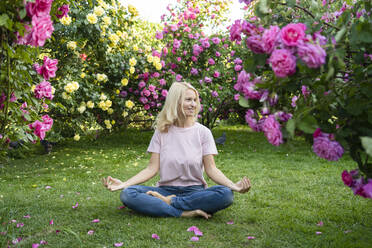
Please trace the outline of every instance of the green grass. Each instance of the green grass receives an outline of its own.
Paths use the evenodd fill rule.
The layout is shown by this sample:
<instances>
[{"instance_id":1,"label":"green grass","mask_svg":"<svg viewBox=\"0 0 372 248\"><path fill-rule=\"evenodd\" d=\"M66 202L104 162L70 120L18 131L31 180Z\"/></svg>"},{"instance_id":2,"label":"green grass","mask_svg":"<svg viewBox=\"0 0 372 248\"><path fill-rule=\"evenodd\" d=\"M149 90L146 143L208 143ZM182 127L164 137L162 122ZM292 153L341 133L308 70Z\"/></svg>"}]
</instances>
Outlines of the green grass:
<instances>
[{"instance_id":1,"label":"green grass","mask_svg":"<svg viewBox=\"0 0 372 248\"><path fill-rule=\"evenodd\" d=\"M248 194L235 194L235 200L232 206L215 214L212 219L155 218L139 215L128 209L117 209L121 204L118 192L109 192L100 184L100 178L110 175L123 179L129 178L147 165L149 155L145 152L153 132L129 130L124 133L101 137L95 142L84 141L76 142L72 141L57 145L50 155L41 155L41 147L35 154L24 159L12 160L9 164L0 167L0 232L8 232L4 235L0 235L0 247L7 247L8 243L20 236L24 239L13 247L30 247L41 240L46 240L49 247L112 247L115 242L124 242L123 247L296 247L370 247L372 243L372 201L353 195L350 189L343 185L340 175L344 169L353 169L357 165L346 155L338 162L329 162L319 158L311 151L311 147L302 140L296 140L278 147L271 146L261 133L252 133L246 127L221 127L213 131L215 138L226 130L227 140L225 146L219 146L219 154L216 158L217 165L231 180L236 181L246 174L254 185ZM198 242L189 241L193 234L186 231L188 227L196 225L204 234ZM154 232L160 236L160 240L155 240L150 237ZM25 223L20 229L11 220ZM158 178L154 178L145 185L154 185ZM89 230L95 230L94 235L86 235ZM92 219L100 219L100 223L91 223ZM246 236L255 236L255 240L248 240ZM321 220L325 224L321 227L316 225ZM230 220L235 222L231 225L225 224ZM28 219L22 217L28 214L32 217ZM71 208L78 202L78 209ZM317 230L323 233L316 236ZM207 179L210 186L214 183ZM53 219L54 225L48 224Z\"/></svg>"}]
</instances>

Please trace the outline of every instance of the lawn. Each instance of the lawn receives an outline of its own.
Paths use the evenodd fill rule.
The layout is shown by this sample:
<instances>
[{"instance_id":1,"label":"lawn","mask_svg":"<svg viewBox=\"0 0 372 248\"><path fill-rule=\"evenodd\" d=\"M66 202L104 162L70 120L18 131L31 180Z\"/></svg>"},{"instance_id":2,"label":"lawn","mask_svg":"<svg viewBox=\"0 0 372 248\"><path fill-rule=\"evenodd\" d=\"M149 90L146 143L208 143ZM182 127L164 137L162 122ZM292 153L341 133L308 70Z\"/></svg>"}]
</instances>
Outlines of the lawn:
<instances>
[{"instance_id":1,"label":"lawn","mask_svg":"<svg viewBox=\"0 0 372 248\"><path fill-rule=\"evenodd\" d=\"M254 185L248 194L235 194L234 204L229 208L215 214L212 219L155 218L139 215L126 208L120 209L119 192L109 192L101 185L100 178L110 175L123 179L130 177L146 166L149 158L146 149L152 135L151 131L128 130L118 134L104 135L93 142L88 140L70 141L57 145L49 155L42 155L41 147L26 158L11 160L9 164L0 165L0 247L29 247L43 240L47 242L39 247L114 247L114 243L123 243L122 247L304 247L372 247L372 201L353 195L349 188L343 185L340 173L345 169L352 169L357 167L347 154L339 162L329 162L317 157L311 150L311 146L302 140L292 141L279 147L275 147L269 144L261 133L253 133L243 126L220 127L212 131L215 137L227 132L227 140L224 146L218 146L219 154L216 158L217 165L231 180L236 181L246 174ZM197 226L203 234L198 241L190 241L194 234L186 230L192 226ZM154 178L145 185L154 185L158 178ZM161 239L153 239L151 234L157 234ZM215 184L207 178L208 185Z\"/></svg>"}]
</instances>

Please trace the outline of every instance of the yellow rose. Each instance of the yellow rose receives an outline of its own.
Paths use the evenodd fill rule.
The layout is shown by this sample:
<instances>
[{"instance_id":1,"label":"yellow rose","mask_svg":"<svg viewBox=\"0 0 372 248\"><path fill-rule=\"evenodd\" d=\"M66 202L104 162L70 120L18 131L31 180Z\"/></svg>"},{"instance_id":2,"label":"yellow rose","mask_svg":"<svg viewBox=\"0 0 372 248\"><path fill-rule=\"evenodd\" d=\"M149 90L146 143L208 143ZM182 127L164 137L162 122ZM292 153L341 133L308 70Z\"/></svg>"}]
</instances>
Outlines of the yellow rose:
<instances>
[{"instance_id":1,"label":"yellow rose","mask_svg":"<svg viewBox=\"0 0 372 248\"><path fill-rule=\"evenodd\" d=\"M97 73L96 77L98 81L102 81L105 82L108 80L107 76L104 74Z\"/></svg>"},{"instance_id":2,"label":"yellow rose","mask_svg":"<svg viewBox=\"0 0 372 248\"><path fill-rule=\"evenodd\" d=\"M122 115L124 119L126 116L128 116L128 112L124 111L123 111Z\"/></svg>"},{"instance_id":3,"label":"yellow rose","mask_svg":"<svg viewBox=\"0 0 372 248\"><path fill-rule=\"evenodd\" d=\"M77 108L78 112L82 114L86 109L86 106L85 105L81 105L81 106Z\"/></svg>"},{"instance_id":4,"label":"yellow rose","mask_svg":"<svg viewBox=\"0 0 372 248\"><path fill-rule=\"evenodd\" d=\"M134 51L138 51L139 49L137 45L133 45L133 47L132 47Z\"/></svg>"},{"instance_id":5,"label":"yellow rose","mask_svg":"<svg viewBox=\"0 0 372 248\"><path fill-rule=\"evenodd\" d=\"M107 110L108 114L111 114L115 111L111 108L107 108L109 109Z\"/></svg>"},{"instance_id":6,"label":"yellow rose","mask_svg":"<svg viewBox=\"0 0 372 248\"><path fill-rule=\"evenodd\" d=\"M52 85L52 91L51 91L53 95L55 93L55 89Z\"/></svg>"},{"instance_id":7,"label":"yellow rose","mask_svg":"<svg viewBox=\"0 0 372 248\"><path fill-rule=\"evenodd\" d=\"M73 90L75 91L79 89L79 84L75 81L73 81L72 84Z\"/></svg>"},{"instance_id":8,"label":"yellow rose","mask_svg":"<svg viewBox=\"0 0 372 248\"><path fill-rule=\"evenodd\" d=\"M109 38L112 43L117 44L120 40L119 36L115 34L110 34Z\"/></svg>"},{"instance_id":9,"label":"yellow rose","mask_svg":"<svg viewBox=\"0 0 372 248\"><path fill-rule=\"evenodd\" d=\"M96 16L102 16L103 15L105 11L104 10L101 6L95 6L93 11Z\"/></svg>"},{"instance_id":10,"label":"yellow rose","mask_svg":"<svg viewBox=\"0 0 372 248\"><path fill-rule=\"evenodd\" d=\"M95 14L91 13L86 16L86 17L89 23L92 24L96 24L97 22L97 16Z\"/></svg>"},{"instance_id":11,"label":"yellow rose","mask_svg":"<svg viewBox=\"0 0 372 248\"><path fill-rule=\"evenodd\" d=\"M116 94L120 94L120 90L118 88L116 91Z\"/></svg>"},{"instance_id":12,"label":"yellow rose","mask_svg":"<svg viewBox=\"0 0 372 248\"><path fill-rule=\"evenodd\" d=\"M60 20L60 21L63 25L67 26L71 24L72 20L70 16L63 16Z\"/></svg>"},{"instance_id":13,"label":"yellow rose","mask_svg":"<svg viewBox=\"0 0 372 248\"><path fill-rule=\"evenodd\" d=\"M78 44L74 41L69 41L67 44L67 48L71 50L72 50L76 49L77 45Z\"/></svg>"},{"instance_id":14,"label":"yellow rose","mask_svg":"<svg viewBox=\"0 0 372 248\"><path fill-rule=\"evenodd\" d=\"M130 67L130 70L129 70L132 75L135 71L135 68L134 67Z\"/></svg>"},{"instance_id":15,"label":"yellow rose","mask_svg":"<svg viewBox=\"0 0 372 248\"><path fill-rule=\"evenodd\" d=\"M130 100L128 100L125 102L125 106L130 109L132 109L134 107L134 103Z\"/></svg>"},{"instance_id":16,"label":"yellow rose","mask_svg":"<svg viewBox=\"0 0 372 248\"><path fill-rule=\"evenodd\" d=\"M100 100L106 100L107 98L107 96L103 93L101 93L100 98Z\"/></svg>"},{"instance_id":17,"label":"yellow rose","mask_svg":"<svg viewBox=\"0 0 372 248\"><path fill-rule=\"evenodd\" d=\"M128 79L124 78L121 80L122 87L123 86L127 86L128 84Z\"/></svg>"},{"instance_id":18,"label":"yellow rose","mask_svg":"<svg viewBox=\"0 0 372 248\"><path fill-rule=\"evenodd\" d=\"M86 75L83 71L80 75L81 78L85 78Z\"/></svg>"},{"instance_id":19,"label":"yellow rose","mask_svg":"<svg viewBox=\"0 0 372 248\"><path fill-rule=\"evenodd\" d=\"M121 36L124 40L125 39L128 38L128 33L127 32L123 32ZM126 45L127 46L130 44Z\"/></svg>"},{"instance_id":20,"label":"yellow rose","mask_svg":"<svg viewBox=\"0 0 372 248\"><path fill-rule=\"evenodd\" d=\"M113 125L116 123L115 120L112 120L111 123Z\"/></svg>"},{"instance_id":21,"label":"yellow rose","mask_svg":"<svg viewBox=\"0 0 372 248\"><path fill-rule=\"evenodd\" d=\"M64 90L68 93L72 93L74 90L73 85L70 83L68 83L68 84L64 86Z\"/></svg>"},{"instance_id":22,"label":"yellow rose","mask_svg":"<svg viewBox=\"0 0 372 248\"><path fill-rule=\"evenodd\" d=\"M104 101L100 101L98 104L98 107L102 109L103 110L107 109L106 108L105 102Z\"/></svg>"},{"instance_id":23,"label":"yellow rose","mask_svg":"<svg viewBox=\"0 0 372 248\"><path fill-rule=\"evenodd\" d=\"M102 19L105 25L110 25L112 22L110 17L106 16Z\"/></svg>"},{"instance_id":24,"label":"yellow rose","mask_svg":"<svg viewBox=\"0 0 372 248\"><path fill-rule=\"evenodd\" d=\"M134 58L132 58L129 60L129 64L132 66L135 66L137 62L138 61Z\"/></svg>"},{"instance_id":25,"label":"yellow rose","mask_svg":"<svg viewBox=\"0 0 372 248\"><path fill-rule=\"evenodd\" d=\"M156 56L153 57L153 62L156 63L160 63L160 58Z\"/></svg>"},{"instance_id":26,"label":"yellow rose","mask_svg":"<svg viewBox=\"0 0 372 248\"><path fill-rule=\"evenodd\" d=\"M86 105L87 105L87 107L91 109L94 108L94 103L92 101L88 101Z\"/></svg>"},{"instance_id":27,"label":"yellow rose","mask_svg":"<svg viewBox=\"0 0 372 248\"><path fill-rule=\"evenodd\" d=\"M137 8L130 4L128 6L128 11L134 16L138 16L138 13L139 15Z\"/></svg>"},{"instance_id":28,"label":"yellow rose","mask_svg":"<svg viewBox=\"0 0 372 248\"><path fill-rule=\"evenodd\" d=\"M66 92L63 92L62 94L62 98L66 100L69 98L69 97Z\"/></svg>"},{"instance_id":29,"label":"yellow rose","mask_svg":"<svg viewBox=\"0 0 372 248\"><path fill-rule=\"evenodd\" d=\"M79 141L80 139L80 138L79 134L75 134L74 138L72 138L76 141Z\"/></svg>"},{"instance_id":30,"label":"yellow rose","mask_svg":"<svg viewBox=\"0 0 372 248\"><path fill-rule=\"evenodd\" d=\"M147 57L147 61L150 63L154 62L153 61L153 56L149 55Z\"/></svg>"},{"instance_id":31,"label":"yellow rose","mask_svg":"<svg viewBox=\"0 0 372 248\"><path fill-rule=\"evenodd\" d=\"M106 100L105 103L106 109L110 108L112 105L112 101L110 100Z\"/></svg>"},{"instance_id":32,"label":"yellow rose","mask_svg":"<svg viewBox=\"0 0 372 248\"><path fill-rule=\"evenodd\" d=\"M157 70L161 70L162 69L162 65L159 63L158 62L155 66Z\"/></svg>"}]
</instances>

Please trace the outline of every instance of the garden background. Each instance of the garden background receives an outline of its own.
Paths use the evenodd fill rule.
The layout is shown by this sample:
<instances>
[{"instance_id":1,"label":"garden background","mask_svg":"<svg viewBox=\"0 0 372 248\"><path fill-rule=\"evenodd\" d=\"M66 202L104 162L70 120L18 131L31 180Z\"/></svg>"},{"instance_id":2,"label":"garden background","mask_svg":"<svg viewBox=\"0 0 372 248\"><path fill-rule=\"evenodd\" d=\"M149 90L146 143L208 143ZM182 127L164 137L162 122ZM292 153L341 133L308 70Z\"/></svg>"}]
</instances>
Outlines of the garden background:
<instances>
[{"instance_id":1,"label":"garden background","mask_svg":"<svg viewBox=\"0 0 372 248\"><path fill-rule=\"evenodd\" d=\"M121 1L7 0L0 3L1 68L0 101L0 167L0 245L7 247L53 246L62 247L122 246L131 247L168 247L175 246L225 247L227 243L239 247L367 247L371 242L372 165L369 159L372 153L372 47L371 3L367 1L308 1L240 0L245 14L243 20L230 20L225 18L232 1L226 0L175 1L161 17L161 25L140 19L136 8ZM202 105L198 121L212 129L215 138L224 132L228 135L225 145L219 146L218 167L234 181L245 174L251 178L253 186L249 194L236 196L232 207L217 214L209 221L197 219L183 220L144 217L119 207L118 194L107 192L100 184L100 177L112 175L125 179L146 166L148 155L144 152L152 134L151 125L162 106L172 81L189 81L199 91ZM187 229L196 225L203 234L195 237ZM147 184L155 184L156 178Z\"/></svg>"}]
</instances>

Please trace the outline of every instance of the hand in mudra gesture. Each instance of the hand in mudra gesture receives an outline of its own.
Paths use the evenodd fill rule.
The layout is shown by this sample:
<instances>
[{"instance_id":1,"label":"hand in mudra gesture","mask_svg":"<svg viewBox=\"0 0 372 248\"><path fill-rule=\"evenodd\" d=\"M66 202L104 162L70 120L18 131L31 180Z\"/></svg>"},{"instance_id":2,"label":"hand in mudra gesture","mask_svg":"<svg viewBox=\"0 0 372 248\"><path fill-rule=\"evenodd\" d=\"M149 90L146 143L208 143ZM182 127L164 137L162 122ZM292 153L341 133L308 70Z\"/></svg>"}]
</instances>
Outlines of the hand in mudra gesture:
<instances>
[{"instance_id":1,"label":"hand in mudra gesture","mask_svg":"<svg viewBox=\"0 0 372 248\"><path fill-rule=\"evenodd\" d=\"M240 181L235 184L236 188L235 186L234 190L240 193L245 193L249 191L251 187L251 185L250 180L246 177L242 177L244 178L240 180Z\"/></svg>"},{"instance_id":2,"label":"hand in mudra gesture","mask_svg":"<svg viewBox=\"0 0 372 248\"><path fill-rule=\"evenodd\" d=\"M118 179L114 178L113 178L110 176L106 177L108 178L103 178L102 181L103 184L108 190L113 191L119 190L125 188L125 186L123 182Z\"/></svg>"}]
</instances>

